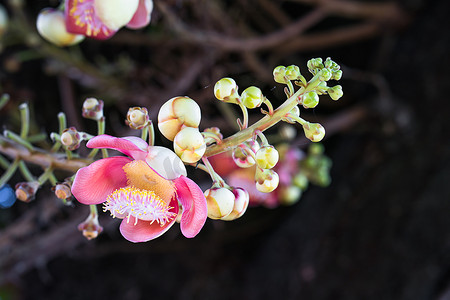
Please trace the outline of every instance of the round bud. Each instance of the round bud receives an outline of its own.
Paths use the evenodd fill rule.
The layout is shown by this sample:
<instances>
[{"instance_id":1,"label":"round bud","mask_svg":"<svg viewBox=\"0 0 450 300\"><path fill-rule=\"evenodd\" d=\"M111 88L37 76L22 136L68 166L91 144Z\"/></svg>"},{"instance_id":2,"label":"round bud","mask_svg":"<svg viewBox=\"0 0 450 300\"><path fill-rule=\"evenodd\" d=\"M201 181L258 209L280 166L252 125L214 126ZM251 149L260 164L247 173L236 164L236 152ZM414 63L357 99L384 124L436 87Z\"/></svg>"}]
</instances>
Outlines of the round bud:
<instances>
[{"instance_id":1,"label":"round bud","mask_svg":"<svg viewBox=\"0 0 450 300\"><path fill-rule=\"evenodd\" d=\"M247 152L247 151L251 151L255 154L260 148L259 144L257 141L249 140L245 142L244 141L244 146L243 148L239 147L237 147L233 150L232 157L237 166L238 166L242 168L248 168L253 166L256 162L252 155Z\"/></svg>"},{"instance_id":2,"label":"round bud","mask_svg":"<svg viewBox=\"0 0 450 300\"><path fill-rule=\"evenodd\" d=\"M15 192L16 198L22 201L27 203L33 200L38 189L40 185L39 182L35 181L33 182L25 182L17 183L15 187Z\"/></svg>"},{"instance_id":3,"label":"round bud","mask_svg":"<svg viewBox=\"0 0 450 300\"><path fill-rule=\"evenodd\" d=\"M313 108L317 106L319 102L319 97L317 93L313 91L312 91L303 95L302 104L304 108Z\"/></svg>"},{"instance_id":4,"label":"round bud","mask_svg":"<svg viewBox=\"0 0 450 300\"><path fill-rule=\"evenodd\" d=\"M91 119L96 121L100 120L103 116L103 108L104 104L102 100L98 100L95 98L88 98L84 101L82 109L82 116L85 118Z\"/></svg>"},{"instance_id":5,"label":"round bud","mask_svg":"<svg viewBox=\"0 0 450 300\"><path fill-rule=\"evenodd\" d=\"M249 202L249 195L247 191L245 189L241 188L233 188L232 191L235 197L233 209L232 209L231 213L226 216L221 218L221 220L231 221L241 217L245 212L247 209Z\"/></svg>"},{"instance_id":6,"label":"round bud","mask_svg":"<svg viewBox=\"0 0 450 300\"><path fill-rule=\"evenodd\" d=\"M290 186L286 187L283 187L280 192L280 196L279 194L281 204L286 205L291 205L297 202L300 198L302 194L302 190L298 187L296 186Z\"/></svg>"},{"instance_id":7,"label":"round bud","mask_svg":"<svg viewBox=\"0 0 450 300\"><path fill-rule=\"evenodd\" d=\"M293 181L294 185L298 187L304 191L305 190L306 190L309 184L309 181L306 175L305 174L300 172L293 178Z\"/></svg>"},{"instance_id":8,"label":"round bud","mask_svg":"<svg viewBox=\"0 0 450 300\"><path fill-rule=\"evenodd\" d=\"M257 87L253 86L247 88L242 92L241 96L241 100L244 105L248 108L252 109L258 107L263 103L264 97L261 90Z\"/></svg>"},{"instance_id":9,"label":"round bud","mask_svg":"<svg viewBox=\"0 0 450 300\"><path fill-rule=\"evenodd\" d=\"M343 72L340 70L336 70L338 71L333 72L332 77L332 79L336 80L340 80L342 77Z\"/></svg>"},{"instance_id":10,"label":"round bud","mask_svg":"<svg viewBox=\"0 0 450 300\"><path fill-rule=\"evenodd\" d=\"M128 110L126 123L130 128L135 129L141 129L145 127L149 124L149 120L148 111L146 108L137 107L133 107Z\"/></svg>"},{"instance_id":11,"label":"round bud","mask_svg":"<svg viewBox=\"0 0 450 300\"><path fill-rule=\"evenodd\" d=\"M310 72L314 73L313 71L316 69L320 69L324 67L323 63L322 62L322 58L312 58L314 59L310 59L307 63L307 66Z\"/></svg>"},{"instance_id":12,"label":"round bud","mask_svg":"<svg viewBox=\"0 0 450 300\"><path fill-rule=\"evenodd\" d=\"M232 191L226 188L212 188L205 191L204 193L207 203L208 213L208 217L212 219L220 219L229 215L233 211L234 205L235 196Z\"/></svg>"},{"instance_id":13,"label":"round bud","mask_svg":"<svg viewBox=\"0 0 450 300\"><path fill-rule=\"evenodd\" d=\"M336 86L329 88L327 92L332 99L336 101L336 100L340 99L343 95L342 86L340 85L336 85Z\"/></svg>"},{"instance_id":14,"label":"round bud","mask_svg":"<svg viewBox=\"0 0 450 300\"><path fill-rule=\"evenodd\" d=\"M230 78L226 77L228 78L223 78L216 82L215 86L214 87L214 94L217 99L228 103L237 103L236 99L237 100L240 96L237 94L238 88L238 87L234 79Z\"/></svg>"},{"instance_id":15,"label":"round bud","mask_svg":"<svg viewBox=\"0 0 450 300\"><path fill-rule=\"evenodd\" d=\"M201 159L206 150L206 144L202 135L197 128L189 127L185 127L175 136L174 141L174 149L176 154L180 157L183 162L190 163L194 163Z\"/></svg>"},{"instance_id":16,"label":"round bud","mask_svg":"<svg viewBox=\"0 0 450 300\"><path fill-rule=\"evenodd\" d=\"M182 129L186 127L191 127L198 128L201 118L201 110L197 103L192 99L188 97L174 97L161 106L158 116L158 127L161 133L168 139L172 141L174 140L176 134Z\"/></svg>"},{"instance_id":17,"label":"round bud","mask_svg":"<svg viewBox=\"0 0 450 300\"><path fill-rule=\"evenodd\" d=\"M323 68L320 72L319 76L319 80L322 81L326 81L330 80L332 76L332 72L328 69L327 68Z\"/></svg>"},{"instance_id":18,"label":"round bud","mask_svg":"<svg viewBox=\"0 0 450 300\"><path fill-rule=\"evenodd\" d=\"M36 24L38 32L43 38L57 46L63 47L64 46L68 46L76 44L80 42L84 39L83 35L72 34L66 31L64 14L62 11L48 8L41 11L38 16Z\"/></svg>"},{"instance_id":19,"label":"round bud","mask_svg":"<svg viewBox=\"0 0 450 300\"><path fill-rule=\"evenodd\" d=\"M260 149L256 152L256 161L259 167L263 169L272 169L277 163L279 159L279 154L275 147L271 146L265 146Z\"/></svg>"},{"instance_id":20,"label":"round bud","mask_svg":"<svg viewBox=\"0 0 450 300\"><path fill-rule=\"evenodd\" d=\"M277 188L279 183L279 178L278 174L274 171L269 169L265 169L257 168L256 175L255 173L256 186L257 190L264 193L268 193L271 192Z\"/></svg>"},{"instance_id":21,"label":"round bud","mask_svg":"<svg viewBox=\"0 0 450 300\"><path fill-rule=\"evenodd\" d=\"M56 197L62 200L65 200L71 197L72 196L71 189L69 185L65 183L59 183L55 185L54 192L56 196Z\"/></svg>"},{"instance_id":22,"label":"round bud","mask_svg":"<svg viewBox=\"0 0 450 300\"><path fill-rule=\"evenodd\" d=\"M14 191L9 184L5 184L1 187L0 188L0 207L1 209L5 209L10 207L15 203L16 199L16 197Z\"/></svg>"},{"instance_id":23,"label":"round bud","mask_svg":"<svg viewBox=\"0 0 450 300\"><path fill-rule=\"evenodd\" d=\"M80 143L82 139L79 133L74 126L69 128L66 128L63 132L61 136L61 141L62 145L64 145L66 149L72 151L77 149L80 147Z\"/></svg>"},{"instance_id":24,"label":"round bud","mask_svg":"<svg viewBox=\"0 0 450 300\"><path fill-rule=\"evenodd\" d=\"M274 69L273 74L275 82L285 84L287 84L289 80L285 77L286 73L286 67L284 66L279 66Z\"/></svg>"},{"instance_id":25,"label":"round bud","mask_svg":"<svg viewBox=\"0 0 450 300\"><path fill-rule=\"evenodd\" d=\"M292 80L297 80L300 76L301 75L299 67L295 65L291 65L287 67L286 67L285 71L285 75L287 79Z\"/></svg>"},{"instance_id":26,"label":"round bud","mask_svg":"<svg viewBox=\"0 0 450 300\"><path fill-rule=\"evenodd\" d=\"M323 138L325 134L325 130L323 126L321 124L317 123L307 123L303 125L304 132L306 137L313 142L320 142Z\"/></svg>"}]
</instances>

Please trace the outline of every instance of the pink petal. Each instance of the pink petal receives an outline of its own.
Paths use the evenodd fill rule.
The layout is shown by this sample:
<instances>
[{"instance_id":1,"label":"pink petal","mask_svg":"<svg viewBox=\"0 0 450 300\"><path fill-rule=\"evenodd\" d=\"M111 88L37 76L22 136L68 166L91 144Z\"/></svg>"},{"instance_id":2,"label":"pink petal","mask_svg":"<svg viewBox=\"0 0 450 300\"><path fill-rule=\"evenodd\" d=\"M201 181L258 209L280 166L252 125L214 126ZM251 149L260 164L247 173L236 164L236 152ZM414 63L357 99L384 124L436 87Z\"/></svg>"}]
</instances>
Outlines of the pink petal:
<instances>
[{"instance_id":1,"label":"pink petal","mask_svg":"<svg viewBox=\"0 0 450 300\"><path fill-rule=\"evenodd\" d=\"M84 204L98 204L104 202L109 194L110 194L117 189L127 185L127 178L125 173L122 168L126 164L132 160L125 157L112 157L98 160L86 167L80 169L77 173L72 186L72 193L78 201Z\"/></svg>"},{"instance_id":2,"label":"pink petal","mask_svg":"<svg viewBox=\"0 0 450 300\"><path fill-rule=\"evenodd\" d=\"M182 216L180 224L181 230L184 236L190 238L196 236L204 225L207 217L207 208L206 199L202 191L196 183L190 179L182 175L180 177L174 180L175 185L177 189L177 194L178 200L181 204L183 209L182 212Z\"/></svg>"},{"instance_id":3,"label":"pink petal","mask_svg":"<svg viewBox=\"0 0 450 300\"><path fill-rule=\"evenodd\" d=\"M67 0L65 4L65 10L66 28L68 32L73 33L80 34L97 39L103 40L109 38L116 33L116 30L113 30L104 25L95 13L94 6L94 0Z\"/></svg>"},{"instance_id":4,"label":"pink petal","mask_svg":"<svg viewBox=\"0 0 450 300\"><path fill-rule=\"evenodd\" d=\"M130 21L127 25L128 28L133 29L137 29L142 28L148 25L150 21L151 15L151 13L153 9L153 4L152 0L140 0L139 5L134 15Z\"/></svg>"},{"instance_id":5,"label":"pink petal","mask_svg":"<svg viewBox=\"0 0 450 300\"><path fill-rule=\"evenodd\" d=\"M119 138L113 137L105 134L103 135L97 136L88 141L89 142L85 145L90 148L107 148L116 150L121 152L137 160L144 160L147 154L146 150L148 145L145 141L137 137L131 137Z\"/></svg>"},{"instance_id":6,"label":"pink petal","mask_svg":"<svg viewBox=\"0 0 450 300\"><path fill-rule=\"evenodd\" d=\"M145 242L156 238L160 236L166 232L175 222L176 218L162 226L157 222L143 221L138 219L136 224L136 219L132 216L130 216L130 219L124 218L121 223L120 227L120 231L124 238L130 241L135 243L140 242ZM171 211L178 214L178 204L176 201L172 201L170 205L174 208Z\"/></svg>"}]
</instances>

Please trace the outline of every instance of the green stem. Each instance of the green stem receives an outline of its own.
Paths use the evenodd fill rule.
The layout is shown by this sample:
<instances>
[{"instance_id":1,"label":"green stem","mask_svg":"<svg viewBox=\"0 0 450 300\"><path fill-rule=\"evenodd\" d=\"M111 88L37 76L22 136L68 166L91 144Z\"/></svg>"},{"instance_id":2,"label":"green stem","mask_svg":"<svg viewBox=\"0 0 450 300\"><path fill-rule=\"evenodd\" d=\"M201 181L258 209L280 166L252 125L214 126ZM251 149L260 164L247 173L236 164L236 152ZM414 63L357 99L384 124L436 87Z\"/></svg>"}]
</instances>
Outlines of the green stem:
<instances>
[{"instance_id":1,"label":"green stem","mask_svg":"<svg viewBox=\"0 0 450 300\"><path fill-rule=\"evenodd\" d=\"M97 205L93 204L95 205L90 205L90 214L94 216L94 217L97 216L98 216L98 214Z\"/></svg>"},{"instance_id":2,"label":"green stem","mask_svg":"<svg viewBox=\"0 0 450 300\"><path fill-rule=\"evenodd\" d=\"M212 166L209 161L208 158L204 157L203 156L202 160L207 170L207 171L210 175L213 182L213 185L217 184L223 187L226 185L225 181L217 174Z\"/></svg>"},{"instance_id":3,"label":"green stem","mask_svg":"<svg viewBox=\"0 0 450 300\"><path fill-rule=\"evenodd\" d=\"M222 139L221 141L220 137L213 133L209 132L201 132L202 136L206 139L208 138L212 139L217 143L221 143Z\"/></svg>"},{"instance_id":4,"label":"green stem","mask_svg":"<svg viewBox=\"0 0 450 300\"><path fill-rule=\"evenodd\" d=\"M66 117L65 113L61 112L59 114L58 112L58 117L59 131L59 135L62 135L63 131L67 128L67 124Z\"/></svg>"},{"instance_id":5,"label":"green stem","mask_svg":"<svg viewBox=\"0 0 450 300\"><path fill-rule=\"evenodd\" d=\"M1 176L0 181L0 188L6 183L9 181L9 180L14 174L18 166L19 166L20 160L19 158L16 158L3 175Z\"/></svg>"},{"instance_id":6,"label":"green stem","mask_svg":"<svg viewBox=\"0 0 450 300\"><path fill-rule=\"evenodd\" d=\"M105 133L105 118L104 116L97 120L97 125L98 129L97 131L99 136ZM95 149L92 149L88 156L88 158L94 158L96 154L97 154L99 150L98 148L93 148ZM102 149L102 154L103 158L109 157L107 149Z\"/></svg>"},{"instance_id":7,"label":"green stem","mask_svg":"<svg viewBox=\"0 0 450 300\"><path fill-rule=\"evenodd\" d=\"M287 85L289 89L289 96L292 96L294 94L295 90L293 85L291 81L289 80L287 80Z\"/></svg>"},{"instance_id":8,"label":"green stem","mask_svg":"<svg viewBox=\"0 0 450 300\"><path fill-rule=\"evenodd\" d=\"M0 167L1 167L6 170L7 169L10 167L10 163L7 159L0 155Z\"/></svg>"},{"instance_id":9,"label":"green stem","mask_svg":"<svg viewBox=\"0 0 450 300\"><path fill-rule=\"evenodd\" d=\"M49 167L45 169L44 173L42 173L39 177L37 181L38 181L40 185L42 185L48 180L51 175L53 175L53 168L54 167L50 166Z\"/></svg>"},{"instance_id":10,"label":"green stem","mask_svg":"<svg viewBox=\"0 0 450 300\"><path fill-rule=\"evenodd\" d=\"M19 107L21 119L21 129L20 136L22 139L26 139L28 135L29 131L29 108L27 103L24 103L19 106Z\"/></svg>"},{"instance_id":11,"label":"green stem","mask_svg":"<svg viewBox=\"0 0 450 300\"><path fill-rule=\"evenodd\" d=\"M268 141L264 134L259 130L255 130L255 134L261 139L261 145L262 147L267 146L269 145Z\"/></svg>"},{"instance_id":12,"label":"green stem","mask_svg":"<svg viewBox=\"0 0 450 300\"><path fill-rule=\"evenodd\" d=\"M2 94L2 96L0 98L0 111L7 103L8 101L9 103L10 98L9 94Z\"/></svg>"},{"instance_id":13,"label":"green stem","mask_svg":"<svg viewBox=\"0 0 450 300\"><path fill-rule=\"evenodd\" d=\"M55 173L51 173L49 177L49 180L53 187L54 186L56 185L58 181L55 175L53 174Z\"/></svg>"},{"instance_id":14,"label":"green stem","mask_svg":"<svg viewBox=\"0 0 450 300\"><path fill-rule=\"evenodd\" d=\"M5 130L4 132L4 136L9 139L23 146L29 150L31 151L34 150L34 147L28 142L23 139L18 135L8 130Z\"/></svg>"},{"instance_id":15,"label":"green stem","mask_svg":"<svg viewBox=\"0 0 450 300\"><path fill-rule=\"evenodd\" d=\"M265 97L263 101L263 103L267 106L269 111L268 112L269 115L273 115L273 111L274 113L273 107L270 101Z\"/></svg>"},{"instance_id":16,"label":"green stem","mask_svg":"<svg viewBox=\"0 0 450 300\"><path fill-rule=\"evenodd\" d=\"M24 161L20 161L19 166L19 168L23 176L27 181L31 182L36 180L34 176L31 173L26 165Z\"/></svg>"},{"instance_id":17,"label":"green stem","mask_svg":"<svg viewBox=\"0 0 450 300\"><path fill-rule=\"evenodd\" d=\"M240 131L233 135L223 140L222 143L213 145L207 148L204 157L208 157L230 150L234 147L238 145L251 138L256 130L264 131L271 127L277 123L291 111L297 104L297 100L299 96L303 94L305 90L304 88L300 88L299 90L290 97L280 106L275 110L272 116L267 115L251 126L244 130Z\"/></svg>"},{"instance_id":18,"label":"green stem","mask_svg":"<svg viewBox=\"0 0 450 300\"><path fill-rule=\"evenodd\" d=\"M144 126L144 128L142 128L141 135L141 139L145 141L147 140L148 134L149 133L148 126Z\"/></svg>"},{"instance_id":19,"label":"green stem","mask_svg":"<svg viewBox=\"0 0 450 300\"><path fill-rule=\"evenodd\" d=\"M43 133L39 133L37 134L33 134L35 135L28 136L27 141L31 143L41 142L45 140L47 137L47 135Z\"/></svg>"},{"instance_id":20,"label":"green stem","mask_svg":"<svg viewBox=\"0 0 450 300\"><path fill-rule=\"evenodd\" d=\"M238 103L242 111L243 115L243 123L241 124L239 124L241 128L240 129L242 130L247 128L248 126L248 111L244 104L241 102Z\"/></svg>"},{"instance_id":21,"label":"green stem","mask_svg":"<svg viewBox=\"0 0 450 300\"><path fill-rule=\"evenodd\" d=\"M149 129L149 144L150 146L154 146L155 142L155 133L154 129L153 122L150 122L149 127L150 131Z\"/></svg>"}]
</instances>

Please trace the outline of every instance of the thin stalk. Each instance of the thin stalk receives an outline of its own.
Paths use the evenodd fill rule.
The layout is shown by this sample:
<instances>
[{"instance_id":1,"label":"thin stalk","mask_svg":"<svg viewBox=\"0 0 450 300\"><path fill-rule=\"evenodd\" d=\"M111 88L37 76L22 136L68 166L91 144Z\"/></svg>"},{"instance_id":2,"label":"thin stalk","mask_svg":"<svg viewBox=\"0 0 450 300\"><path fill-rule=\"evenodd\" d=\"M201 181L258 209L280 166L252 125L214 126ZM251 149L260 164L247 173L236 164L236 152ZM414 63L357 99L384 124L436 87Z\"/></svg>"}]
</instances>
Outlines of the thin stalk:
<instances>
[{"instance_id":1,"label":"thin stalk","mask_svg":"<svg viewBox=\"0 0 450 300\"><path fill-rule=\"evenodd\" d=\"M24 103L19 106L19 107L21 119L21 128L20 137L23 139L27 139L27 138L29 131L29 121L30 123L29 116L29 108L27 103Z\"/></svg>"},{"instance_id":2,"label":"thin stalk","mask_svg":"<svg viewBox=\"0 0 450 300\"><path fill-rule=\"evenodd\" d=\"M31 151L35 149L34 148L28 141L26 141L18 135L8 130L5 130L4 132L4 136L9 139L25 147L26 148Z\"/></svg>"},{"instance_id":3,"label":"thin stalk","mask_svg":"<svg viewBox=\"0 0 450 300\"><path fill-rule=\"evenodd\" d=\"M18 166L19 166L20 160L19 158L16 158L3 175L1 176L0 181L0 187L1 187L10 180L10 179L14 174Z\"/></svg>"},{"instance_id":4,"label":"thin stalk","mask_svg":"<svg viewBox=\"0 0 450 300\"><path fill-rule=\"evenodd\" d=\"M19 166L19 168L23 177L28 181L31 182L36 180L35 178L31 173L26 165L24 161L20 161Z\"/></svg>"},{"instance_id":5,"label":"thin stalk","mask_svg":"<svg viewBox=\"0 0 450 300\"><path fill-rule=\"evenodd\" d=\"M7 103L8 101L9 103L10 98L9 94L2 94L0 98L0 111Z\"/></svg>"},{"instance_id":6,"label":"thin stalk","mask_svg":"<svg viewBox=\"0 0 450 300\"><path fill-rule=\"evenodd\" d=\"M241 102L238 103L242 111L243 115L243 123L241 124L239 124L241 128L240 129L242 130L247 128L248 126L248 111L244 104Z\"/></svg>"},{"instance_id":7,"label":"thin stalk","mask_svg":"<svg viewBox=\"0 0 450 300\"><path fill-rule=\"evenodd\" d=\"M207 170L207 171L210 175L213 182L213 186L215 184L217 184L223 187L224 186L226 185L225 181L214 171L214 169L210 163L208 159L209 158L203 157L202 160Z\"/></svg>"},{"instance_id":8,"label":"thin stalk","mask_svg":"<svg viewBox=\"0 0 450 300\"><path fill-rule=\"evenodd\" d=\"M48 180L51 175L53 175L53 168L54 167L50 166L49 167L45 169L44 173L41 174L37 180L38 181L40 185L42 185Z\"/></svg>"},{"instance_id":9,"label":"thin stalk","mask_svg":"<svg viewBox=\"0 0 450 300\"><path fill-rule=\"evenodd\" d=\"M8 169L10 167L10 163L7 159L0 155L0 167L2 167L4 169Z\"/></svg>"}]
</instances>

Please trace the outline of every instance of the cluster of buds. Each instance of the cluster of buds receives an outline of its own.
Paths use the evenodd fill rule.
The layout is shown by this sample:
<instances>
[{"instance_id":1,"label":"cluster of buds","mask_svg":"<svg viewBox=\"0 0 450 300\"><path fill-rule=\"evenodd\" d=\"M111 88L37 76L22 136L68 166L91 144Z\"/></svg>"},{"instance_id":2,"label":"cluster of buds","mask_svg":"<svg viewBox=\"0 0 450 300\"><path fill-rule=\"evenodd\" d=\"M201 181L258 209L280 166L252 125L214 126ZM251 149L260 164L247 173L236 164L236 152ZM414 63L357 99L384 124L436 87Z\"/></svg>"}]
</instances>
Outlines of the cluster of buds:
<instances>
[{"instance_id":1,"label":"cluster of buds","mask_svg":"<svg viewBox=\"0 0 450 300\"><path fill-rule=\"evenodd\" d=\"M245 212L248 206L249 202L249 194L245 189L232 187L221 187L213 184L213 187L205 191L204 194L207 202L208 212L208 217L212 219L219 219L229 221L234 220L241 217Z\"/></svg>"},{"instance_id":2,"label":"cluster of buds","mask_svg":"<svg viewBox=\"0 0 450 300\"><path fill-rule=\"evenodd\" d=\"M201 110L197 103L192 99L188 97L174 97L166 102L159 110L158 119L158 127L160 131L165 137L173 142L175 152L185 163L194 163L201 159L206 150L206 142L198 127L201 119Z\"/></svg>"}]
</instances>

